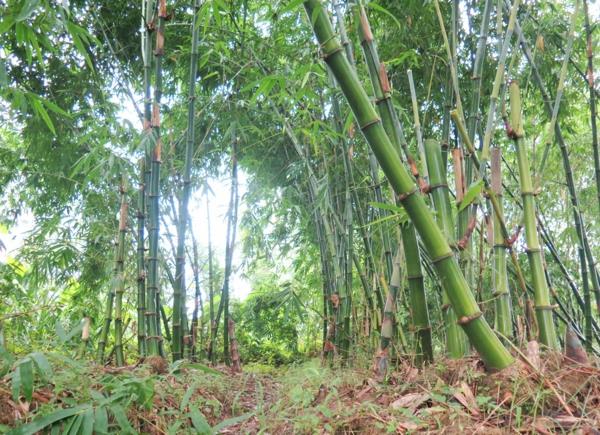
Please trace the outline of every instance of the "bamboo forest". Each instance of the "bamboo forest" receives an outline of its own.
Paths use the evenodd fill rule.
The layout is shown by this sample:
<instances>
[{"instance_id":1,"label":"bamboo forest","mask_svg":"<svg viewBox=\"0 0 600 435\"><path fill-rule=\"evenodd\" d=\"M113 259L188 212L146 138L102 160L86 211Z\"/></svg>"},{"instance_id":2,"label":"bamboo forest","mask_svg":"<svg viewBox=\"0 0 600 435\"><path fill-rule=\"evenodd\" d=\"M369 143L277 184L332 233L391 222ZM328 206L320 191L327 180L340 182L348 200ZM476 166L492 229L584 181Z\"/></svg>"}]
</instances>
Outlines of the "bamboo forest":
<instances>
[{"instance_id":1,"label":"bamboo forest","mask_svg":"<svg viewBox=\"0 0 600 435\"><path fill-rule=\"evenodd\" d=\"M555 434L600 435L600 152L598 138L600 87L600 0L0 0L0 434Z\"/></svg>"}]
</instances>

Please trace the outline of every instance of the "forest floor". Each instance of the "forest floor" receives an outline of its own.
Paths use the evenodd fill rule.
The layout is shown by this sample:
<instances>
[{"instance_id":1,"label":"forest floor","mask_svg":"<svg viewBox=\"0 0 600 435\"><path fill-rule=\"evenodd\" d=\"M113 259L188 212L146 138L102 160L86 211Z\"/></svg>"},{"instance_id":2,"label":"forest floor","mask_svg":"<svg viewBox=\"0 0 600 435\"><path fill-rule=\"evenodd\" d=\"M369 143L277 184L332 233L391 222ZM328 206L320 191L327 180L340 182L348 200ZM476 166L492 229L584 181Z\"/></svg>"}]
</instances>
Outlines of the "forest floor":
<instances>
[{"instance_id":1,"label":"forest floor","mask_svg":"<svg viewBox=\"0 0 600 435\"><path fill-rule=\"evenodd\" d=\"M317 359L300 364L278 368L256 365L245 366L242 373L233 373L224 367L210 368L204 365L191 363L171 364L165 374L156 375L145 365L117 369L97 366L50 354L48 358L53 368L51 380L36 379L32 401L14 400L10 374L0 381L0 433L35 433L40 430L48 431L52 423L56 433L148 433L256 433L279 434L307 433L366 434L395 433L559 433L600 434L600 371L597 360L584 365L568 361L558 354L537 355L496 374L486 373L479 359L442 360L422 370L402 364L383 381L374 379L371 370L323 368Z\"/></svg>"}]
</instances>

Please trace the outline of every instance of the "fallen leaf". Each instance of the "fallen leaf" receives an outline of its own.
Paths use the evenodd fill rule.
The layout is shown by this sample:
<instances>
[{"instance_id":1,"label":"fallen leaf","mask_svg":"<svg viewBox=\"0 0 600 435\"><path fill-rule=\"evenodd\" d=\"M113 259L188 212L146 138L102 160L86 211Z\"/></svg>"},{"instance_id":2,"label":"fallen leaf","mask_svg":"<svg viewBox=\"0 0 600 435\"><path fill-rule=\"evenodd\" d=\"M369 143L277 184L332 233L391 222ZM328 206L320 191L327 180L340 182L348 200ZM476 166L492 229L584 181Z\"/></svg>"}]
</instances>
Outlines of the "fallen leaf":
<instances>
[{"instance_id":1,"label":"fallen leaf","mask_svg":"<svg viewBox=\"0 0 600 435\"><path fill-rule=\"evenodd\" d=\"M462 382L461 386L461 390L453 394L454 398L460 402L473 416L477 417L481 415L480 409L472 392L469 386L464 382Z\"/></svg>"},{"instance_id":2,"label":"fallen leaf","mask_svg":"<svg viewBox=\"0 0 600 435\"><path fill-rule=\"evenodd\" d=\"M428 394L422 393L411 393L397 399L390 404L391 408L394 409L405 408L409 409L413 412L421 405L430 398Z\"/></svg>"}]
</instances>

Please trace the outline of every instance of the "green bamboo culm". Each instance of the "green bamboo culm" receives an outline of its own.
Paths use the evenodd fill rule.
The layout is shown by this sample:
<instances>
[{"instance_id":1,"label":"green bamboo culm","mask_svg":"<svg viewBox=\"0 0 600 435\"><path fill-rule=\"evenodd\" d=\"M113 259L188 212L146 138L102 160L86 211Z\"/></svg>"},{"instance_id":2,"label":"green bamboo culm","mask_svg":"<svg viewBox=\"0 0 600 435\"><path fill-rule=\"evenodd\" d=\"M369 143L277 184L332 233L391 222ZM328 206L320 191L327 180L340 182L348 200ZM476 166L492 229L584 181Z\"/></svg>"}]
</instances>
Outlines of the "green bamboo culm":
<instances>
[{"instance_id":1,"label":"green bamboo culm","mask_svg":"<svg viewBox=\"0 0 600 435\"><path fill-rule=\"evenodd\" d=\"M550 302L549 291L543 268L541 247L539 241L536 224L536 209L533 186L527 152L524 142L524 132L521 114L520 90L517 82L513 81L510 85L510 106L511 112L509 133L514 142L518 161L519 175L524 214L524 222L528 257L531 271L534 294L536 318L539 329L539 339L542 344L557 350L559 346L553 321L552 312L553 308Z\"/></svg>"},{"instance_id":2,"label":"green bamboo culm","mask_svg":"<svg viewBox=\"0 0 600 435\"><path fill-rule=\"evenodd\" d=\"M189 211L188 206L191 190L191 174L195 137L195 88L197 71L199 28L196 17L200 8L200 0L194 0L194 9L192 27L192 46L191 50L188 103L188 116L184 166L183 171L183 183L178 216L179 220L177 232L178 239L176 257L176 265L175 282L173 298L173 331L172 352L174 361L181 359L183 345L182 318L185 313L185 243Z\"/></svg>"},{"instance_id":3,"label":"green bamboo culm","mask_svg":"<svg viewBox=\"0 0 600 435\"><path fill-rule=\"evenodd\" d=\"M117 366L121 366L125 363L122 340L123 336L123 299L125 279L124 275L125 245L125 238L127 231L127 227L128 211L126 179L123 177L120 188L121 201L119 219L119 229L115 270L115 281L114 285L115 289L115 328L114 332L115 346L115 357Z\"/></svg>"},{"instance_id":4,"label":"green bamboo culm","mask_svg":"<svg viewBox=\"0 0 600 435\"><path fill-rule=\"evenodd\" d=\"M349 64L341 45L335 36L326 10L319 0L306 0L304 4L309 18L321 47L323 57L331 69L344 94L367 141L373 150L385 174L417 230L434 264L438 274L447 291L460 323L489 369L498 370L509 366L514 360L484 319L464 277L460 271L451 249L409 174L404 167L364 89Z\"/></svg>"},{"instance_id":5,"label":"green bamboo culm","mask_svg":"<svg viewBox=\"0 0 600 435\"><path fill-rule=\"evenodd\" d=\"M143 323L144 333L143 356L149 355L148 348L152 346L148 340L148 335L157 336L157 308L153 296L153 290L148 287L148 274L149 258L145 256L146 245L143 235L144 229L148 228L148 242L150 238L150 191L152 160L154 144L152 125L152 95L151 91L152 57L152 47L151 40L156 2L153 0L143 0L142 27L141 49L143 62L144 114L142 140L144 155L143 172L143 199L138 199L139 213L143 214L142 220L143 226L142 233L138 232L138 262L140 258L140 251L142 256L142 272L138 277L138 282L144 285L144 300L142 317L138 317L138 323Z\"/></svg>"},{"instance_id":6,"label":"green bamboo culm","mask_svg":"<svg viewBox=\"0 0 600 435\"><path fill-rule=\"evenodd\" d=\"M504 336L509 338L513 336L512 329L511 302L508 282L507 267L507 252L508 248L501 229L501 223L504 219L503 213L502 196L501 151L499 147L493 147L491 150L491 187L498 200L498 213L493 208L493 267L492 271L493 289L493 295L495 302L495 318L494 325L496 330Z\"/></svg>"},{"instance_id":7,"label":"green bamboo culm","mask_svg":"<svg viewBox=\"0 0 600 435\"><path fill-rule=\"evenodd\" d=\"M436 220L445 235L450 246L455 247L456 241L453 234L455 228L450 201L447 181L444 177L445 172L442 161L442 152L440 144L435 140L429 139L425 141L424 149L429 178L429 189L430 193L436 213ZM446 290L442 290L442 307L446 333L446 348L448 355L452 358L461 358L468 352L468 344L466 336L457 323L457 317L452 307Z\"/></svg>"},{"instance_id":8,"label":"green bamboo culm","mask_svg":"<svg viewBox=\"0 0 600 435\"><path fill-rule=\"evenodd\" d=\"M146 308L145 303L146 281L145 256L145 201L146 197L145 188L145 158L141 158L139 165L139 183L137 205L137 312L138 320L137 325L138 347L138 352L141 357L146 356L146 323L145 316Z\"/></svg>"},{"instance_id":9,"label":"green bamboo culm","mask_svg":"<svg viewBox=\"0 0 600 435\"><path fill-rule=\"evenodd\" d=\"M148 267L147 296L146 300L148 321L147 350L149 356L156 356L160 354L161 340L158 312L161 305L160 300L158 263L159 241L160 234L159 227L159 212L161 150L162 146L160 128L160 103L162 92L162 71L161 60L164 53L164 29L167 16L166 5L166 0L160 0L158 10L158 27L156 33L156 44L154 53L155 59L155 84L151 123L153 148L152 155L149 194L149 226L148 230L149 242Z\"/></svg>"},{"instance_id":10,"label":"green bamboo culm","mask_svg":"<svg viewBox=\"0 0 600 435\"><path fill-rule=\"evenodd\" d=\"M380 61L365 9L360 3L356 9L359 36L376 100L376 106L385 131L399 155L402 150L414 177L419 176L416 162L409 150L401 124L391 98L391 89L384 64ZM425 296L425 292L418 245L414 226L410 221L402 225L403 240L410 240L403 243L409 278L409 286L413 327L417 336L418 341L416 354L418 363L429 362L433 360L431 337L431 331ZM384 339L382 331L382 344ZM421 305L415 306L414 302Z\"/></svg>"},{"instance_id":11,"label":"green bamboo culm","mask_svg":"<svg viewBox=\"0 0 600 435\"><path fill-rule=\"evenodd\" d=\"M113 304L114 306L115 328L115 352L116 364L120 366L124 364L124 360L122 346L122 297L124 290L124 245L127 228L127 213L128 205L126 199L126 190L124 178L119 187L120 197L120 204L119 219L117 241L115 247L115 260L113 272L113 278L107 299L104 322L98 346L97 361L100 365L104 363L105 351L113 316Z\"/></svg>"},{"instance_id":12,"label":"green bamboo culm","mask_svg":"<svg viewBox=\"0 0 600 435\"><path fill-rule=\"evenodd\" d=\"M389 348L390 348L394 334L394 327L396 307L396 302L398 291L401 285L400 270L400 263L399 252L393 260L392 274L390 280L390 285L386 297L386 302L384 307L382 324L381 328L380 345L376 355L374 367L375 371L380 377L384 377L387 373Z\"/></svg>"},{"instance_id":13,"label":"green bamboo culm","mask_svg":"<svg viewBox=\"0 0 600 435\"><path fill-rule=\"evenodd\" d=\"M412 323L411 328L416 337L415 356L415 364L419 366L433 361L433 352L429 314L428 310L420 258L421 260L420 251L413 223L406 222L401 225L402 242L405 255L406 271L408 282L411 319Z\"/></svg>"}]
</instances>

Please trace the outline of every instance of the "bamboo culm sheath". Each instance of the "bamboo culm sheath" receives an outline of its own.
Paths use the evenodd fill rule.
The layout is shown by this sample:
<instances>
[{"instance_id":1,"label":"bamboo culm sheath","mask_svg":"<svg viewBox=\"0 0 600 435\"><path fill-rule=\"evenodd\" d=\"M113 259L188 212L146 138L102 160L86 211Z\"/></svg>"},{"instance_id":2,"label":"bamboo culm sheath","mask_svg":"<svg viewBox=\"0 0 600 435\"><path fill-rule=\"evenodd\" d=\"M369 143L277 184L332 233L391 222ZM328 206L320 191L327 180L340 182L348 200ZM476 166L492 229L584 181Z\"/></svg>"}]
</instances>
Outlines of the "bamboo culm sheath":
<instances>
[{"instance_id":1,"label":"bamboo culm sheath","mask_svg":"<svg viewBox=\"0 0 600 435\"><path fill-rule=\"evenodd\" d=\"M330 20L325 9L319 0L309 0L304 2L307 13L321 47L323 56L337 80L356 118L367 141L373 150L385 174L413 223L433 261L439 277L446 290L461 325L489 369L502 369L512 364L513 358L500 341L485 320L454 257L451 249L409 174L404 167L364 89L349 64L342 47L333 32Z\"/></svg>"}]
</instances>

